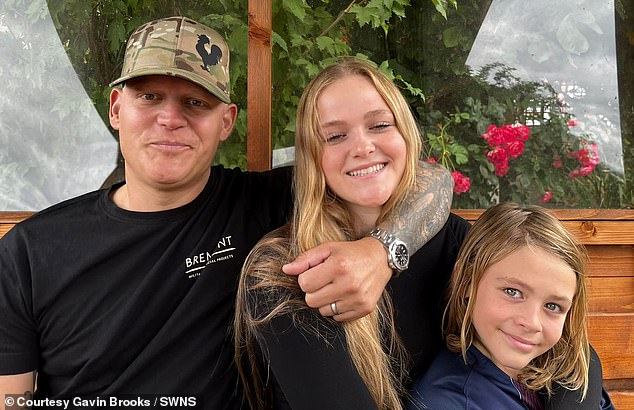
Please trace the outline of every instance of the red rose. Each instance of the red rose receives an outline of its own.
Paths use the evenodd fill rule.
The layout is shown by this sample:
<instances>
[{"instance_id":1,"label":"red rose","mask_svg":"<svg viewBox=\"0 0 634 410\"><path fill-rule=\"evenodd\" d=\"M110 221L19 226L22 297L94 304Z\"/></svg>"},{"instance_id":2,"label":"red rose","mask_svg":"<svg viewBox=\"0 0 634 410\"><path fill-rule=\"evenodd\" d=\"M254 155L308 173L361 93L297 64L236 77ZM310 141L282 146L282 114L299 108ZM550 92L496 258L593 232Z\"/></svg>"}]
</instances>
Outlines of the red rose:
<instances>
[{"instance_id":1,"label":"red rose","mask_svg":"<svg viewBox=\"0 0 634 410\"><path fill-rule=\"evenodd\" d=\"M550 201L551 200L553 196L552 192L546 190L541 200L542 203L546 203Z\"/></svg>"},{"instance_id":2,"label":"red rose","mask_svg":"<svg viewBox=\"0 0 634 410\"><path fill-rule=\"evenodd\" d=\"M459 195L466 192L470 189L470 178L464 176L461 172L457 171L453 171L451 174L454 181L454 186L453 191Z\"/></svg>"}]
</instances>

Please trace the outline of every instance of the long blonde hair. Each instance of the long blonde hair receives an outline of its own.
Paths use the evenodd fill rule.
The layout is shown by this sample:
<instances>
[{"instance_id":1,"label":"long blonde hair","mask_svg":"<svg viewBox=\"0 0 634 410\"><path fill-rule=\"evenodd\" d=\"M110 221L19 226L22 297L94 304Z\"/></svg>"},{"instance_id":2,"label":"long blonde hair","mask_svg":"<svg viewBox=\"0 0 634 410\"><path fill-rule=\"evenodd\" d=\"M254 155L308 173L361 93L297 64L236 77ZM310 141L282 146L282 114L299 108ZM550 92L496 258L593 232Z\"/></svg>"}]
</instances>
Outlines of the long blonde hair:
<instances>
[{"instance_id":1,"label":"long blonde hair","mask_svg":"<svg viewBox=\"0 0 634 410\"><path fill-rule=\"evenodd\" d=\"M419 131L410 109L396 85L369 62L353 58L345 58L321 71L304 90L297 109L295 152L296 157L294 185L295 202L293 218L289 226L276 231L259 242L246 260L241 276L237 301L235 325L236 358L249 402L253 408L261 408L271 401L270 393L263 384L256 362L257 353L254 344L259 328L278 315L289 314L295 319L297 312L309 310L295 278L281 273L281 265L305 251L325 242L351 240L356 238L350 214L340 199L327 187L321 167L322 139L317 103L324 89L337 80L350 76L363 76L371 81L394 115L396 126L406 142L406 163L403 177L387 202L383 206L377 225L402 200L414 184L421 143ZM340 324L354 365L368 388L379 409L400 409L404 371L405 352L395 331L390 296L385 291L375 311L360 319ZM295 321L296 325L318 335L317 321L328 320L314 312L314 321ZM271 312L258 312L253 310L265 297L267 306L276 306Z\"/></svg>"},{"instance_id":2,"label":"long blonde hair","mask_svg":"<svg viewBox=\"0 0 634 410\"><path fill-rule=\"evenodd\" d=\"M472 319L478 285L486 269L521 247L525 246L538 247L561 259L573 270L576 276L576 289L571 308L566 317L561 338L550 350L534 359L519 373L518 380L532 390L545 390L552 395L554 382L572 390L582 389L585 398L588 383L589 349L586 321L587 307L585 277L587 255L584 249L557 219L538 206L522 206L512 203L502 203L487 209L474 224L460 250L451 281L449 301L445 311L445 333L447 345L450 350L462 353L463 359L467 360L467 350L474 342L475 334Z\"/></svg>"}]
</instances>

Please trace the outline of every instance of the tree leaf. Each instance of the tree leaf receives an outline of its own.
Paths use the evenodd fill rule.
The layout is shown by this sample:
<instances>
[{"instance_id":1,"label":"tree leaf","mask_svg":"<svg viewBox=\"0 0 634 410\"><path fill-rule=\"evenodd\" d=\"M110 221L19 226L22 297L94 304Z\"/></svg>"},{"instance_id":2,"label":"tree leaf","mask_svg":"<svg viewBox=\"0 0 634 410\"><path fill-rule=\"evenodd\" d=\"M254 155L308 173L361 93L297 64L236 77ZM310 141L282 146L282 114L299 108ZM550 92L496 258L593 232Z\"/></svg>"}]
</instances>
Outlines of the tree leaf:
<instances>
[{"instance_id":1,"label":"tree leaf","mask_svg":"<svg viewBox=\"0 0 634 410\"><path fill-rule=\"evenodd\" d=\"M296 17L301 21L304 21L306 14L306 8L307 6L304 0L283 0L283 8L290 12L290 13Z\"/></svg>"},{"instance_id":2,"label":"tree leaf","mask_svg":"<svg viewBox=\"0 0 634 410\"><path fill-rule=\"evenodd\" d=\"M272 36L273 45L277 45L283 49L284 51L288 53L288 46L286 42L277 32L273 31Z\"/></svg>"},{"instance_id":3,"label":"tree leaf","mask_svg":"<svg viewBox=\"0 0 634 410\"><path fill-rule=\"evenodd\" d=\"M447 19L447 0L431 0L434 5L437 11L442 15L445 20Z\"/></svg>"},{"instance_id":4,"label":"tree leaf","mask_svg":"<svg viewBox=\"0 0 634 410\"><path fill-rule=\"evenodd\" d=\"M350 9L350 13L355 15L358 25L362 27L367 24L371 23L374 17L372 13L372 10L367 7L362 7L356 4Z\"/></svg>"},{"instance_id":5,"label":"tree leaf","mask_svg":"<svg viewBox=\"0 0 634 410\"><path fill-rule=\"evenodd\" d=\"M462 37L461 29L457 26L452 26L443 31L442 37L445 47L450 48L456 47L459 43Z\"/></svg>"},{"instance_id":6,"label":"tree leaf","mask_svg":"<svg viewBox=\"0 0 634 410\"><path fill-rule=\"evenodd\" d=\"M113 21L108 30L108 34L107 35L110 52L113 54L117 53L122 43L126 41L126 31L122 21L118 20Z\"/></svg>"},{"instance_id":7,"label":"tree leaf","mask_svg":"<svg viewBox=\"0 0 634 410\"><path fill-rule=\"evenodd\" d=\"M486 179L488 179L490 174L489 170L485 166L481 165L479 165L479 170L481 175Z\"/></svg>"},{"instance_id":8,"label":"tree leaf","mask_svg":"<svg viewBox=\"0 0 634 410\"><path fill-rule=\"evenodd\" d=\"M319 50L323 50L328 49L328 48L333 46L334 42L335 41L331 38L326 36L321 36L316 39L317 47L318 45Z\"/></svg>"},{"instance_id":9,"label":"tree leaf","mask_svg":"<svg viewBox=\"0 0 634 410\"><path fill-rule=\"evenodd\" d=\"M461 144L453 143L448 146L449 151L453 154L456 159L456 163L460 165L461 164L465 164L468 162L468 158L469 158L467 149L462 145Z\"/></svg>"}]
</instances>

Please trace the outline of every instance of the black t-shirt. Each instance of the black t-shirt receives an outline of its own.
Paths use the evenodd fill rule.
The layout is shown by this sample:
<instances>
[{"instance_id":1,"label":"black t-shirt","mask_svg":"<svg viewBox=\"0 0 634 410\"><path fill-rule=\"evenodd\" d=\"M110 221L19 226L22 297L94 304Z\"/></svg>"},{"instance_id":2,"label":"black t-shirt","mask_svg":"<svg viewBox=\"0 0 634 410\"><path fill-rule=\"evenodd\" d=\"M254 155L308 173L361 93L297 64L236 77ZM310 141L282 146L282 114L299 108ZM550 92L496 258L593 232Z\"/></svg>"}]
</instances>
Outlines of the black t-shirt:
<instances>
[{"instance_id":1,"label":"black t-shirt","mask_svg":"<svg viewBox=\"0 0 634 410\"><path fill-rule=\"evenodd\" d=\"M446 304L447 289L460 247L464 240L471 225L462 218L454 214L450 214L448 221L439 233L417 252L412 257L408 269L389 282L388 287L394 307L397 331L411 359L408 369L410 380L417 378L428 368L435 356L444 346L442 326L442 317Z\"/></svg>"},{"instance_id":2,"label":"black t-shirt","mask_svg":"<svg viewBox=\"0 0 634 410\"><path fill-rule=\"evenodd\" d=\"M263 173L246 173L213 166L210 179L204 190L193 202L180 208L161 212L131 212L116 207L109 198L109 190L100 190L61 203L39 213L17 225L0 240L0 374L15 374L38 370L38 396L52 398L105 396L130 393L135 394L195 395L202 408L215 409L241 408L242 395L233 361L234 350L231 332L238 275L246 255L261 236L285 222L291 209L291 168L285 168Z\"/></svg>"},{"instance_id":3,"label":"black t-shirt","mask_svg":"<svg viewBox=\"0 0 634 410\"><path fill-rule=\"evenodd\" d=\"M288 408L305 410L316 409L373 409L375 405L363 381L356 370L347 350L345 336L340 325L328 318L323 318L315 312L301 310L294 313L275 316L256 336L260 353L262 373L267 378L261 381L272 391L276 409ZM390 281L387 288L393 301L397 330L411 359L407 369L412 379L421 374L429 365L443 345L441 325L445 294L458 251L470 227L469 223L452 213L447 222L438 234L411 257L409 269ZM262 305L251 307L262 318L277 306L275 298L260 297L257 292L251 301L260 301Z\"/></svg>"}]
</instances>

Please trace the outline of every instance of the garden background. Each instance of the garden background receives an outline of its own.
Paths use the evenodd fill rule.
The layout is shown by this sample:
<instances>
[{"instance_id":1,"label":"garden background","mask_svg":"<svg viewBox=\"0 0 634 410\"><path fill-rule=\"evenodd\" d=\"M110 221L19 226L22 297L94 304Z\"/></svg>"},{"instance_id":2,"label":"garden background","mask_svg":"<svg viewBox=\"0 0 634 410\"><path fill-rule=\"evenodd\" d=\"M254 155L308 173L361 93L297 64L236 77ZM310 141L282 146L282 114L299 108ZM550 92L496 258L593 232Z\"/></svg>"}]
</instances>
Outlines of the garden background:
<instances>
[{"instance_id":1,"label":"garden background","mask_svg":"<svg viewBox=\"0 0 634 410\"><path fill-rule=\"evenodd\" d=\"M424 158L442 163L453 172L455 183L454 209L485 208L503 199L558 208L633 208L634 200L632 179L634 175L634 71L633 2L626 0L603 1L573 0L562 2L499 0L369 0L363 1L273 0L271 142L276 151L293 145L295 107L304 86L320 69L342 55L358 55L376 62L401 88L419 122L424 142ZM0 75L6 88L0 92L0 139L7 152L0 152L0 177L6 182L0 190L0 210L37 210L55 201L49 190L71 196L76 185L66 176L56 183L50 182L55 170L69 164L56 164L53 158L71 150L80 174L91 174L90 163L108 157L109 178L95 172L101 183L121 177L121 157L110 153L116 144L101 145L87 157L78 151L93 130L81 125L79 134L71 135L70 128L96 111L107 127L108 83L119 75L126 40L133 29L149 19L182 14L214 27L228 39L231 47L232 100L241 108L236 128L217 156L218 163L246 168L248 4L246 0L89 0L4 0L0 8L0 44L16 44L16 57L0 63ZM14 143L30 133L64 140L68 145L46 155L54 169L43 169L35 148ZM65 88L72 80L60 82L57 71L67 57L91 102L87 105ZM550 66L565 68L566 78L534 78L527 70ZM39 91L39 100L24 96L24 84ZM589 103L596 94L607 95L607 103ZM23 202L8 201L18 193L31 199ZM21 108L12 115L1 105L6 106ZM56 36L42 27L52 23ZM528 29L519 37L515 25ZM52 53L61 44L64 56ZM54 115L44 123L42 112ZM113 142L117 134L108 129Z\"/></svg>"}]
</instances>

